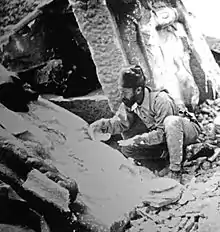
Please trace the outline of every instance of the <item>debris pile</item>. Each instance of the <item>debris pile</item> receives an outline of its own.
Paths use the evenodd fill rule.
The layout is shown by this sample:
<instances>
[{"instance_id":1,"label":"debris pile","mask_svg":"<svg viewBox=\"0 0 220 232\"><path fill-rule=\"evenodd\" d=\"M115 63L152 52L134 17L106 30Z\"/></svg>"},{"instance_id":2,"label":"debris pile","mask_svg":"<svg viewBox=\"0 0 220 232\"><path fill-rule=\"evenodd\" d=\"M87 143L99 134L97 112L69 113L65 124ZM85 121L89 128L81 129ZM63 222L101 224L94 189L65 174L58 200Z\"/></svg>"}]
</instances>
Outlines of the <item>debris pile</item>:
<instances>
[{"instance_id":1,"label":"debris pile","mask_svg":"<svg viewBox=\"0 0 220 232\"><path fill-rule=\"evenodd\" d=\"M165 232L196 231L200 232L211 231L220 231L220 225L219 218L220 212L220 159L220 151L218 137L219 132L216 128L215 122L220 113L220 99L215 100L207 100L196 109L196 114L197 118L203 127L198 143L188 146L186 150L186 160L184 163L184 172L183 176L186 184L179 187L179 193L176 188L176 192L180 194L175 195L175 191L172 187L170 191L167 191L173 182L175 181L167 179L167 182L163 181L167 188L163 188L162 184L158 182L158 189L149 200L144 201L142 205L137 206L132 215L126 231L131 232L151 231L152 232ZM168 200L170 193L174 194L173 202ZM166 197L167 201L160 201ZM161 193L165 197L161 198Z\"/></svg>"},{"instance_id":2,"label":"debris pile","mask_svg":"<svg viewBox=\"0 0 220 232\"><path fill-rule=\"evenodd\" d=\"M198 182L195 177L186 186L182 186L183 190L180 199L174 203L168 202L160 206L156 205L152 206L151 202L144 202L144 204L137 207L133 213L130 223L128 226L127 232L139 232L143 231L160 232L176 232L185 231L189 232L196 231L202 232L209 231L219 231L220 227L219 219L220 211L220 192L219 188L220 182L220 169L208 181L202 182ZM165 190L163 190L164 194L166 195Z\"/></svg>"}]
</instances>

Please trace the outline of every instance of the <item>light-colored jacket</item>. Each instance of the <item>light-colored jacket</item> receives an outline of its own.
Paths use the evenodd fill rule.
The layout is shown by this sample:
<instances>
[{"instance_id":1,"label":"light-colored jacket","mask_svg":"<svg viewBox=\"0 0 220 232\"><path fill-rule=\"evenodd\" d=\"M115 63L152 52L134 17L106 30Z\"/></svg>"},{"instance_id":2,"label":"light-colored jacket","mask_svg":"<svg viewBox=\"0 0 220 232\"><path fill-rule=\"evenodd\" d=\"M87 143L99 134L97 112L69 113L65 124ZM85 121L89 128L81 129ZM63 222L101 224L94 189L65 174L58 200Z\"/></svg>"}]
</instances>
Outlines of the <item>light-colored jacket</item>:
<instances>
[{"instance_id":1,"label":"light-colored jacket","mask_svg":"<svg viewBox=\"0 0 220 232\"><path fill-rule=\"evenodd\" d=\"M147 128L147 132L139 136L139 138L143 144L151 146L152 145L156 145L165 142L165 138L164 125L163 123L165 118L170 115L178 115L178 108L174 101L170 96L165 90L157 91L153 91L149 88L145 88L145 94L144 99L141 105L136 104L130 109L128 108L122 103L117 112L115 116L105 121L105 132L112 134L119 134L129 129L134 121L134 114L137 114L146 126Z\"/></svg>"}]
</instances>

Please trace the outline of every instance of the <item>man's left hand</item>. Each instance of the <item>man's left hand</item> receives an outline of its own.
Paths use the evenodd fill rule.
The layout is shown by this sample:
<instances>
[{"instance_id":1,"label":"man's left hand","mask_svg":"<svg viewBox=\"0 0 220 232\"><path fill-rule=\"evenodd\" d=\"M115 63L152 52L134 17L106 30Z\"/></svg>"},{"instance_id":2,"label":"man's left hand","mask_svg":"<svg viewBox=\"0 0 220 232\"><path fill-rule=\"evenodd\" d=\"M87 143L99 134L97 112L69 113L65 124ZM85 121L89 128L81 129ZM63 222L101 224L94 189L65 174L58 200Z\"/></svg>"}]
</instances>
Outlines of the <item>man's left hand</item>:
<instances>
[{"instance_id":1,"label":"man's left hand","mask_svg":"<svg viewBox=\"0 0 220 232\"><path fill-rule=\"evenodd\" d=\"M141 136L137 135L133 137L125 140L122 140L118 141L118 144L121 146L136 146L136 147L141 145L145 145L145 144Z\"/></svg>"},{"instance_id":2,"label":"man's left hand","mask_svg":"<svg viewBox=\"0 0 220 232\"><path fill-rule=\"evenodd\" d=\"M132 138L124 140L122 140L118 141L119 146L137 146L137 144L136 144L134 139Z\"/></svg>"}]
</instances>

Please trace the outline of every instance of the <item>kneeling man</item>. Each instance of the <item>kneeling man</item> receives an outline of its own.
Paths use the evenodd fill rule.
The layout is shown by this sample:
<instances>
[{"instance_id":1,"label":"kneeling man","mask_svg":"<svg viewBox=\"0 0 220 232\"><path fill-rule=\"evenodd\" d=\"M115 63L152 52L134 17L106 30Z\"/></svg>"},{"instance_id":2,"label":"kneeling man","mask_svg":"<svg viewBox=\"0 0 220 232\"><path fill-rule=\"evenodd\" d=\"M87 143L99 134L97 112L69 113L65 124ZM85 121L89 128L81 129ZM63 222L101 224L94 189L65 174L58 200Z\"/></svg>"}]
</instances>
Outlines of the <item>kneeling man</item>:
<instances>
[{"instance_id":1,"label":"kneeling man","mask_svg":"<svg viewBox=\"0 0 220 232\"><path fill-rule=\"evenodd\" d=\"M141 163L147 160L162 157L167 150L169 154L169 163L168 176L181 181L181 166L183 159L183 148L188 145L196 142L201 129L199 124L196 119L192 117L187 111L180 113L179 109L172 98L166 90L155 91L145 85L146 79L140 66L136 65L137 66L130 66L122 70L119 82L119 89L122 99L122 103L114 117L107 119L101 118L90 125L93 131L114 134L122 134L123 140L119 141L119 145L122 146L122 152L126 157L130 157Z\"/></svg>"}]
</instances>

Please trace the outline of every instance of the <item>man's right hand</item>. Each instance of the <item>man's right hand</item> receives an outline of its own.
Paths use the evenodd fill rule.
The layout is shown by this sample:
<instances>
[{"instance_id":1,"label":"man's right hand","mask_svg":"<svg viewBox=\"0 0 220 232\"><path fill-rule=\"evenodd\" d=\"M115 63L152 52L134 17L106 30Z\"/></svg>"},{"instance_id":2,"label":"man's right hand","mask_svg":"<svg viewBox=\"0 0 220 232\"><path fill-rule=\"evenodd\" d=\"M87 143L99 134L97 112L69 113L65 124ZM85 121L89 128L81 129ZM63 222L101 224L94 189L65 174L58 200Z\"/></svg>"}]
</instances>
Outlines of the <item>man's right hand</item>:
<instances>
[{"instance_id":1,"label":"man's right hand","mask_svg":"<svg viewBox=\"0 0 220 232\"><path fill-rule=\"evenodd\" d=\"M101 118L103 119L100 119L96 121L91 124L90 123L89 129L89 133L92 138L94 134L97 133L103 134L108 133L107 128L107 119Z\"/></svg>"},{"instance_id":2,"label":"man's right hand","mask_svg":"<svg viewBox=\"0 0 220 232\"><path fill-rule=\"evenodd\" d=\"M107 119L101 118L103 119L100 119L96 121L89 125L91 126L88 126L94 130L94 131L102 133L107 133L107 127L106 125Z\"/></svg>"}]
</instances>

